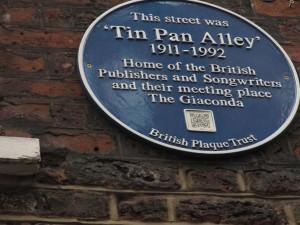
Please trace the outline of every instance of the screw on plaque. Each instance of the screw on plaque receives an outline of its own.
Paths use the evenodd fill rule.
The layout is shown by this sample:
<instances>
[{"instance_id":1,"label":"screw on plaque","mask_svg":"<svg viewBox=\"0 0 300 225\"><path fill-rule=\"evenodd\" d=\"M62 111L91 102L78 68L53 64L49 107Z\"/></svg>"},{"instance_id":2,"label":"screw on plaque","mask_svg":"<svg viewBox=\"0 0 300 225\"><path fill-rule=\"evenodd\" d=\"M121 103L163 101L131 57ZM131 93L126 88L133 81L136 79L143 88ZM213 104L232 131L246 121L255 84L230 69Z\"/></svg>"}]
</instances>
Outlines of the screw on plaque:
<instances>
[{"instance_id":1,"label":"screw on plaque","mask_svg":"<svg viewBox=\"0 0 300 225\"><path fill-rule=\"evenodd\" d=\"M89 68L92 68L92 64L87 64L88 69Z\"/></svg>"},{"instance_id":2,"label":"screw on plaque","mask_svg":"<svg viewBox=\"0 0 300 225\"><path fill-rule=\"evenodd\" d=\"M296 2L294 0L289 0L289 9L292 5L293 4Z\"/></svg>"},{"instance_id":3,"label":"screw on plaque","mask_svg":"<svg viewBox=\"0 0 300 225\"><path fill-rule=\"evenodd\" d=\"M285 80L289 80L289 77L287 73L284 77Z\"/></svg>"}]
</instances>

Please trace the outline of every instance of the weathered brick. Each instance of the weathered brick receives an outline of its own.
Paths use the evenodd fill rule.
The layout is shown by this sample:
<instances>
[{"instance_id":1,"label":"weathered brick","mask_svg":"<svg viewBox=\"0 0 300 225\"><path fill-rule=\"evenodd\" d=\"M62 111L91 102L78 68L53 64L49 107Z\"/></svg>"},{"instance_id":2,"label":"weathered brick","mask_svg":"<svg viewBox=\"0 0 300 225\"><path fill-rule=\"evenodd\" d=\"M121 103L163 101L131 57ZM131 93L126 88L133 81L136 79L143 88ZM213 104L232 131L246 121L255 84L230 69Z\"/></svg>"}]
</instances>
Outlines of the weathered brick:
<instances>
[{"instance_id":1,"label":"weathered brick","mask_svg":"<svg viewBox=\"0 0 300 225\"><path fill-rule=\"evenodd\" d=\"M273 195L294 195L294 194L298 195L300 192L300 175L299 170L285 169L275 171L261 171L245 172L250 191L258 194Z\"/></svg>"},{"instance_id":2,"label":"weathered brick","mask_svg":"<svg viewBox=\"0 0 300 225\"><path fill-rule=\"evenodd\" d=\"M33 30L14 28L16 29L0 27L0 44L5 45L19 45L35 47L39 47L62 48L78 48L80 42L82 37L82 33L78 32L64 31L47 31Z\"/></svg>"},{"instance_id":3,"label":"weathered brick","mask_svg":"<svg viewBox=\"0 0 300 225\"><path fill-rule=\"evenodd\" d=\"M254 8L257 13L270 16L277 17L281 16L282 17L296 17L300 12L300 3L296 0L289 8L289 1L281 0L274 0L270 1L262 0L252 0L253 2Z\"/></svg>"},{"instance_id":4,"label":"weathered brick","mask_svg":"<svg viewBox=\"0 0 300 225\"><path fill-rule=\"evenodd\" d=\"M262 202L245 201L233 200L210 199L193 199L181 200L176 208L177 221L194 222L201 223L208 222L218 224L249 224L254 225L267 224L271 224L278 225L287 224L283 209L278 205L275 206Z\"/></svg>"},{"instance_id":5,"label":"weathered brick","mask_svg":"<svg viewBox=\"0 0 300 225\"><path fill-rule=\"evenodd\" d=\"M106 219L109 217L108 206L108 199L106 195L96 193L72 191L66 191L44 190L40 189L38 190L21 189L17 190L1 190L0 195L0 214L27 215L33 215L57 217L68 217L83 218L87 219L91 218L98 219Z\"/></svg>"},{"instance_id":6,"label":"weathered brick","mask_svg":"<svg viewBox=\"0 0 300 225\"><path fill-rule=\"evenodd\" d=\"M74 16L71 10L71 8L59 8L55 7L57 8L45 8L44 11L44 22L47 27L65 28L69 28L74 27Z\"/></svg>"},{"instance_id":7,"label":"weathered brick","mask_svg":"<svg viewBox=\"0 0 300 225\"><path fill-rule=\"evenodd\" d=\"M188 185L190 190L196 191L221 192L226 193L233 192L231 193L238 192L239 192L239 187L238 187L236 174L235 172L224 169L214 170L207 170L199 171L194 170L188 173Z\"/></svg>"},{"instance_id":8,"label":"weathered brick","mask_svg":"<svg viewBox=\"0 0 300 225\"><path fill-rule=\"evenodd\" d=\"M92 185L92 186L96 185L101 187L117 189L153 190L179 190L180 186L178 174L178 170L166 165L158 165L142 162L138 163L117 161L104 159L97 155L80 155L73 153L68 153L66 156L66 161L62 163L62 167L66 172L68 180L65 184ZM37 177L40 182L50 183L58 183L61 181L57 180L49 174L42 174L46 171L41 170L39 175ZM49 168L59 168L56 166L51 166L50 164ZM43 167L48 165L44 164Z\"/></svg>"},{"instance_id":9,"label":"weathered brick","mask_svg":"<svg viewBox=\"0 0 300 225\"><path fill-rule=\"evenodd\" d=\"M40 137L41 141L41 147L45 149L50 149L53 151L61 149L66 149L80 153L91 154L95 154L108 155L113 153L117 150L116 143L113 137L107 134L93 134L80 134L72 136L65 135L55 136L46 134Z\"/></svg>"},{"instance_id":10,"label":"weathered brick","mask_svg":"<svg viewBox=\"0 0 300 225\"><path fill-rule=\"evenodd\" d=\"M123 199L119 201L118 206L119 215L119 219L123 220L136 221L154 222L167 221L168 217L167 201L161 197L154 197L140 196L135 198L127 199Z\"/></svg>"},{"instance_id":11,"label":"weathered brick","mask_svg":"<svg viewBox=\"0 0 300 225\"><path fill-rule=\"evenodd\" d=\"M86 109L84 105L80 105L62 104L52 104L51 110L51 114L53 118L53 126L63 128L80 128L84 129L86 127L87 121L87 116Z\"/></svg>"},{"instance_id":12,"label":"weathered brick","mask_svg":"<svg viewBox=\"0 0 300 225\"><path fill-rule=\"evenodd\" d=\"M74 159L72 164L71 175L75 182L80 182L94 184L100 183L100 185L115 188L138 189L144 189L146 190L151 189L164 190L162 189L173 190L178 190L180 187L178 180L178 170L165 166L164 167L158 166L148 163L140 163L136 164L117 161L111 162L107 161L100 164L95 161L94 159L88 158L89 162L86 166L82 165L86 160L82 160ZM91 171L91 173L86 176L77 170L82 166L86 167L86 171Z\"/></svg>"},{"instance_id":13,"label":"weathered brick","mask_svg":"<svg viewBox=\"0 0 300 225\"><path fill-rule=\"evenodd\" d=\"M48 59L47 63L48 65L48 71L52 78L55 79L74 80L78 80L79 78L77 70L76 61L77 52L67 52L63 51L65 52L59 52L49 53L47 57Z\"/></svg>"},{"instance_id":14,"label":"weathered brick","mask_svg":"<svg viewBox=\"0 0 300 225\"><path fill-rule=\"evenodd\" d=\"M45 70L45 63L44 56L39 54L39 55L18 55L20 54L16 52L18 51L8 50L0 50L0 68L3 68L13 70L20 72L31 73L39 72Z\"/></svg>"},{"instance_id":15,"label":"weathered brick","mask_svg":"<svg viewBox=\"0 0 300 225\"><path fill-rule=\"evenodd\" d=\"M38 26L40 22L40 19L38 9L35 7L15 7L12 3L12 5L5 4L1 4L0 7L0 23L10 25L10 24L14 24L30 26Z\"/></svg>"}]
</instances>

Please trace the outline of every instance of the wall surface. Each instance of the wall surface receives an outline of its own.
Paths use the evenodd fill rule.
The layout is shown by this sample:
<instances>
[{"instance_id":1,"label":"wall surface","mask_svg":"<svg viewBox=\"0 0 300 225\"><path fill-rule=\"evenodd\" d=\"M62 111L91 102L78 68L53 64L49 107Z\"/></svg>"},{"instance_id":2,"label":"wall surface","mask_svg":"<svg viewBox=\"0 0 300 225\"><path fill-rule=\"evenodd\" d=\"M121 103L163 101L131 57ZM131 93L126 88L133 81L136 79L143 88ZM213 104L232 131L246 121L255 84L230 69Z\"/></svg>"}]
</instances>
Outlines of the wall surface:
<instances>
[{"instance_id":1,"label":"wall surface","mask_svg":"<svg viewBox=\"0 0 300 225\"><path fill-rule=\"evenodd\" d=\"M0 225L63 224L179 224L184 225L195 224L300 224L300 114L298 113L290 127L278 138L256 151L241 155L222 158L196 158L192 156L184 156L147 146L133 139L113 126L97 112L85 95L79 82L76 59L79 44L83 34L89 24L106 10L123 1L118 0L0 0L0 135L8 136L40 138L40 143L42 160L39 172L33 176L0 176ZM255 22L273 36L288 53L299 73L300 67L300 1L296 0L289 8L289 0L207 0L207 1L236 12Z\"/></svg>"}]
</instances>

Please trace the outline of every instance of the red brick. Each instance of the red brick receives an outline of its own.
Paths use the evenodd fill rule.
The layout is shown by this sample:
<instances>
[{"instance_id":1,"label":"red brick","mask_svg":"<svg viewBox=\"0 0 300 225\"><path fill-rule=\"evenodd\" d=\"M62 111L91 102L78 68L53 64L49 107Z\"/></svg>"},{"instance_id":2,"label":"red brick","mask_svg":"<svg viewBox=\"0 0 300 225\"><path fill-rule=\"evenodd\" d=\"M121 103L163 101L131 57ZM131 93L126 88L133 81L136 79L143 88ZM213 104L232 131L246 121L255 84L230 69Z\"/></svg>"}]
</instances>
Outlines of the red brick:
<instances>
[{"instance_id":1,"label":"red brick","mask_svg":"<svg viewBox=\"0 0 300 225\"><path fill-rule=\"evenodd\" d=\"M51 120L50 108L49 105L28 104L24 104L26 105L12 105L4 106L1 108L0 115L0 120L3 121L10 119L24 118L28 120L32 120L38 122L40 121L49 123Z\"/></svg>"},{"instance_id":2,"label":"red brick","mask_svg":"<svg viewBox=\"0 0 300 225\"><path fill-rule=\"evenodd\" d=\"M83 91L80 84L76 82L64 82L66 83L56 82L43 81L37 82L35 79L34 81L17 79L5 78L0 78L0 88L2 96L30 96L35 95L47 97L63 97L76 98L80 98L84 96Z\"/></svg>"},{"instance_id":3,"label":"red brick","mask_svg":"<svg viewBox=\"0 0 300 225\"><path fill-rule=\"evenodd\" d=\"M80 84L78 83L70 83L72 82L66 83L67 82L61 83L58 82L54 83L48 83L44 82L42 83L32 83L30 86L30 92L37 95L51 97L83 97L84 95L83 91Z\"/></svg>"},{"instance_id":4,"label":"red brick","mask_svg":"<svg viewBox=\"0 0 300 225\"><path fill-rule=\"evenodd\" d=\"M41 56L34 58L26 58L25 56L21 56L16 54L16 51L6 51L0 50L0 67L18 71L22 72L31 73L45 70L45 63L44 58L45 57Z\"/></svg>"},{"instance_id":5,"label":"red brick","mask_svg":"<svg viewBox=\"0 0 300 225\"><path fill-rule=\"evenodd\" d=\"M300 64L300 47L296 46L283 46L284 49L290 57L294 62L299 62Z\"/></svg>"},{"instance_id":6,"label":"red brick","mask_svg":"<svg viewBox=\"0 0 300 225\"><path fill-rule=\"evenodd\" d=\"M0 22L4 24L8 24L37 25L39 24L39 13L37 8L31 7L21 7L23 8L12 7L2 4L0 7L0 13L1 11L0 18Z\"/></svg>"},{"instance_id":7,"label":"red brick","mask_svg":"<svg viewBox=\"0 0 300 225\"><path fill-rule=\"evenodd\" d=\"M3 132L2 130L3 134L1 135L5 136L20 137L31 137L33 136L29 133L23 130L18 129L14 129L10 128L8 129L4 127Z\"/></svg>"},{"instance_id":8,"label":"red brick","mask_svg":"<svg viewBox=\"0 0 300 225\"><path fill-rule=\"evenodd\" d=\"M94 154L98 154L105 155L109 154L116 150L116 143L113 137L107 134L80 134L72 136L64 135L57 136L49 135L45 135L41 138L43 147L47 149L53 150L62 149L66 149L80 153Z\"/></svg>"},{"instance_id":9,"label":"red brick","mask_svg":"<svg viewBox=\"0 0 300 225\"><path fill-rule=\"evenodd\" d=\"M42 32L39 30L26 30L17 28L13 29L6 29L2 27L0 30L0 44L5 45L20 45L36 47L64 48L78 48L82 37L82 33L77 32L65 31L46 31Z\"/></svg>"},{"instance_id":10,"label":"red brick","mask_svg":"<svg viewBox=\"0 0 300 225\"><path fill-rule=\"evenodd\" d=\"M299 1L295 1L295 2L290 8L289 5L289 1L285 0L266 1L260 0L253 0L254 6L254 8L257 13L266 15L270 16L295 17L300 14L300 3Z\"/></svg>"},{"instance_id":11,"label":"red brick","mask_svg":"<svg viewBox=\"0 0 300 225\"><path fill-rule=\"evenodd\" d=\"M299 161L300 159L300 146L296 147L296 149L294 151L296 156Z\"/></svg>"}]
</instances>

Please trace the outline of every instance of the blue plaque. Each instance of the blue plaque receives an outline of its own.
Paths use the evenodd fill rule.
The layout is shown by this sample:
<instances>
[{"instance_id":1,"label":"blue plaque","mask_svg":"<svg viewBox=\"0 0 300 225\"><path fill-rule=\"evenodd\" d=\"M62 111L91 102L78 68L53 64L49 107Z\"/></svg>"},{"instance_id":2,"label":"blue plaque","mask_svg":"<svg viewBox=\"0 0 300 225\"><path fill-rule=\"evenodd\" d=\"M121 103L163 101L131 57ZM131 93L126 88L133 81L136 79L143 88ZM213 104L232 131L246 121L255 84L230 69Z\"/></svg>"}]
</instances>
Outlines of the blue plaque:
<instances>
[{"instance_id":1,"label":"blue plaque","mask_svg":"<svg viewBox=\"0 0 300 225\"><path fill-rule=\"evenodd\" d=\"M214 5L197 1L169 1L154 0L150 1L131 1L117 6L104 13L91 24L85 33L80 46L78 57L81 79L87 94L97 106L101 110L116 123L135 135L158 146L181 151L202 154L225 154L246 151L260 146L274 139L289 125L296 113L299 102L299 84L295 68L287 55L275 40L259 27L245 18L235 13Z\"/></svg>"}]
</instances>

